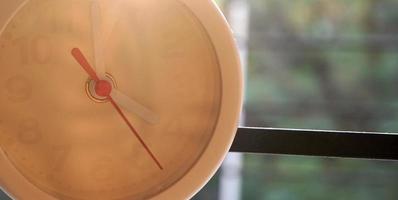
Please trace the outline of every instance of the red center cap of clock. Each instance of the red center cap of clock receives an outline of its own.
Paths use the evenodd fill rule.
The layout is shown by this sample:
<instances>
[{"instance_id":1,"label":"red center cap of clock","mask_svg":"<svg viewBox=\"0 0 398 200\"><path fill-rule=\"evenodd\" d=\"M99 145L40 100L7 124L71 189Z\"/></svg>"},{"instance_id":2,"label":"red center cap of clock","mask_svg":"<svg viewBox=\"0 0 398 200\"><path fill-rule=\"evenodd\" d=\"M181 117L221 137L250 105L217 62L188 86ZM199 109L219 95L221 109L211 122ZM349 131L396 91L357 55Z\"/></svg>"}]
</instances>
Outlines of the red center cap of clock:
<instances>
[{"instance_id":1,"label":"red center cap of clock","mask_svg":"<svg viewBox=\"0 0 398 200\"><path fill-rule=\"evenodd\" d=\"M101 81L96 82L95 89L96 94L100 96L105 97L109 96L112 90L112 86L108 81L104 80L99 80Z\"/></svg>"}]
</instances>

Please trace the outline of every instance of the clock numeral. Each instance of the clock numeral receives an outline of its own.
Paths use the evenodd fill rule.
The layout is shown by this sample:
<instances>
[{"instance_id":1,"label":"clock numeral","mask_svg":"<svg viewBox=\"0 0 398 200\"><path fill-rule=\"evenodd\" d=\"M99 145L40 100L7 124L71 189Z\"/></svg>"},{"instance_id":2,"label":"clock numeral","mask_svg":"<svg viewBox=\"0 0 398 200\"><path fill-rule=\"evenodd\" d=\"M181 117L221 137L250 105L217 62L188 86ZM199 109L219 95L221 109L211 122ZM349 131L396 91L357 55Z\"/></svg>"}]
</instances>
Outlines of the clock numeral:
<instances>
[{"instance_id":1,"label":"clock numeral","mask_svg":"<svg viewBox=\"0 0 398 200\"><path fill-rule=\"evenodd\" d=\"M191 31L189 26L186 26L180 25L177 21L176 24L171 26L166 30L162 33L163 42L161 44L161 55L169 62L173 62L171 63L175 64L175 62L182 62L190 50L191 46L190 45L191 41L194 36L188 33L193 32Z\"/></svg>"},{"instance_id":2,"label":"clock numeral","mask_svg":"<svg viewBox=\"0 0 398 200\"><path fill-rule=\"evenodd\" d=\"M52 49L51 50L52 44L51 46L50 41L48 38L41 36L34 38L31 42L31 53L33 61L40 64L45 64L49 63L51 57L51 53Z\"/></svg>"},{"instance_id":3,"label":"clock numeral","mask_svg":"<svg viewBox=\"0 0 398 200\"><path fill-rule=\"evenodd\" d=\"M27 119L29 120L24 120L20 125L20 127L18 133L18 138L21 143L25 144L29 144L29 145L38 143L41 140L42 136L40 131L39 130L37 121L32 119Z\"/></svg>"},{"instance_id":4,"label":"clock numeral","mask_svg":"<svg viewBox=\"0 0 398 200\"><path fill-rule=\"evenodd\" d=\"M47 177L50 180L55 180L56 176L58 173L58 172L62 170L64 166L64 164L71 152L71 147L68 145L61 145L57 146L52 146L51 149L52 153L53 151L52 166L50 166L49 171Z\"/></svg>"},{"instance_id":5,"label":"clock numeral","mask_svg":"<svg viewBox=\"0 0 398 200\"><path fill-rule=\"evenodd\" d=\"M20 63L20 64L25 65L29 64L28 63L28 56L29 52L28 49L30 49L26 47L27 45L27 39L24 37L20 37L22 38L15 39L11 42L16 48L17 46L17 51L19 51L20 57L18 59Z\"/></svg>"},{"instance_id":6,"label":"clock numeral","mask_svg":"<svg viewBox=\"0 0 398 200\"><path fill-rule=\"evenodd\" d=\"M79 12L75 12L77 8L73 8L73 6L65 9L63 13L60 13L54 10L52 12L49 16L51 17L51 29L53 32L60 33L79 33L79 26L81 23L81 19L79 15Z\"/></svg>"},{"instance_id":7,"label":"clock numeral","mask_svg":"<svg viewBox=\"0 0 398 200\"><path fill-rule=\"evenodd\" d=\"M64 162L68 156L69 156L71 151L71 147L69 146L53 146L52 148L52 152L53 150L55 157L54 155L53 164L55 164L51 167L51 171L57 171L61 170L62 167Z\"/></svg>"},{"instance_id":8,"label":"clock numeral","mask_svg":"<svg viewBox=\"0 0 398 200\"><path fill-rule=\"evenodd\" d=\"M109 156L105 156L96 160L93 164L94 164L92 169L91 170L91 174L94 179L94 180L109 184L109 182L114 175L114 168L111 166L113 165L115 161Z\"/></svg>"},{"instance_id":9,"label":"clock numeral","mask_svg":"<svg viewBox=\"0 0 398 200\"><path fill-rule=\"evenodd\" d=\"M170 59L170 58L175 59L180 59L183 57L185 50L185 49L178 45L182 41L186 39L185 37L178 37L170 33L166 34L164 38L165 38L163 46L164 50L165 49L164 53L164 57Z\"/></svg>"},{"instance_id":10,"label":"clock numeral","mask_svg":"<svg viewBox=\"0 0 398 200\"><path fill-rule=\"evenodd\" d=\"M24 65L35 64L47 64L49 63L51 59L52 47L50 40L48 37L40 36L38 36L32 39L29 39L25 37L21 37L12 41L13 45L17 46L20 56L19 61L20 59L20 64Z\"/></svg>"},{"instance_id":11,"label":"clock numeral","mask_svg":"<svg viewBox=\"0 0 398 200\"><path fill-rule=\"evenodd\" d=\"M5 90L7 94L9 100L16 103L20 103L28 100L31 96L33 88L29 80L23 76L18 75L8 79L5 84Z\"/></svg>"}]
</instances>

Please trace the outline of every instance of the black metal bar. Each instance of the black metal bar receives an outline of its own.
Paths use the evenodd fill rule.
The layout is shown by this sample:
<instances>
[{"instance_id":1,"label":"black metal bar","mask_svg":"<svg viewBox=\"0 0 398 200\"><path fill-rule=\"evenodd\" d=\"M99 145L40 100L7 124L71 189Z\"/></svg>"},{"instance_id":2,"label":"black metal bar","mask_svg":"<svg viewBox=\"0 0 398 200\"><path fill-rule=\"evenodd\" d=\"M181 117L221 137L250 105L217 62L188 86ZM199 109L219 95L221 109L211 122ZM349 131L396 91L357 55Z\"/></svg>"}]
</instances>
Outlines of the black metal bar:
<instances>
[{"instance_id":1,"label":"black metal bar","mask_svg":"<svg viewBox=\"0 0 398 200\"><path fill-rule=\"evenodd\" d=\"M359 132L349 132L314 130L282 129L268 128L239 128L233 144L230 151L233 152L260 153L299 155L334 157L353 158L377 159L390 160L398 160L398 134Z\"/></svg>"}]
</instances>

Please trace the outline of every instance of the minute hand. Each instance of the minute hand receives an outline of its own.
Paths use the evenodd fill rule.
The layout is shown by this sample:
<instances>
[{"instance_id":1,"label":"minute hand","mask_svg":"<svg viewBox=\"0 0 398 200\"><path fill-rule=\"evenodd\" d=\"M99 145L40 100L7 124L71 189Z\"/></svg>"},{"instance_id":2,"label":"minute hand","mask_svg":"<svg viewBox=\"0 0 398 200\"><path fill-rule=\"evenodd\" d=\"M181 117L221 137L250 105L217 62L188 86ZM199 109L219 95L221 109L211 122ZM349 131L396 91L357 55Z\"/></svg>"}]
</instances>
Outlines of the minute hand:
<instances>
[{"instance_id":1,"label":"minute hand","mask_svg":"<svg viewBox=\"0 0 398 200\"><path fill-rule=\"evenodd\" d=\"M91 4L91 11L92 27L93 41L94 51L95 65L96 72L98 76L100 79L104 79L106 73L104 57L104 33L102 28L101 25L102 20L101 11L99 4L97 0L93 0Z\"/></svg>"},{"instance_id":2,"label":"minute hand","mask_svg":"<svg viewBox=\"0 0 398 200\"><path fill-rule=\"evenodd\" d=\"M155 124L159 122L159 116L154 113L150 110L148 109L144 106L138 103L120 91L115 88L116 89L113 89L110 95L116 103L126 110L132 113L137 115L146 121L152 124Z\"/></svg>"}]
</instances>

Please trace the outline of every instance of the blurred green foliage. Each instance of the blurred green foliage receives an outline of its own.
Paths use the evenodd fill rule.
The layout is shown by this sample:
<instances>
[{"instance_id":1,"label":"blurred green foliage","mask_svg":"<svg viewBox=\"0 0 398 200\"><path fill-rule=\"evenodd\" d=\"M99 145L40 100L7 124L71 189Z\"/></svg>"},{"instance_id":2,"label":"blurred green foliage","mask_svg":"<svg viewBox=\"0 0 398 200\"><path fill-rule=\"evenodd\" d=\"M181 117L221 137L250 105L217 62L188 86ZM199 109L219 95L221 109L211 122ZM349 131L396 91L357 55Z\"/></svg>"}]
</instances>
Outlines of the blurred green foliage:
<instances>
[{"instance_id":1,"label":"blurred green foliage","mask_svg":"<svg viewBox=\"0 0 398 200\"><path fill-rule=\"evenodd\" d=\"M311 128L367 131L398 131L398 123L391 123L398 120L398 94L394 86L398 79L395 78L398 73L398 60L395 54L398 49L398 39L396 35L398 31L398 12L392 12L393 8L398 9L398 2L386 0L336 0L332 1L320 0L250 0L251 5L250 56L249 73L247 89L247 122L249 126L264 126L300 128Z\"/></svg>"},{"instance_id":2,"label":"blurred green foliage","mask_svg":"<svg viewBox=\"0 0 398 200\"><path fill-rule=\"evenodd\" d=\"M390 0L248 0L251 8L250 17L249 60L247 85L246 124L252 126L367 131L398 132L398 91L395 87L398 83L398 1ZM398 162L366 160L321 158L298 156L256 155L246 155L243 173L243 200L250 200L353 200L398 200ZM213 193L212 200L217 198L216 191L206 188L202 193ZM225 0L221 6L226 9L231 0ZM216 177L208 187L216 182Z\"/></svg>"}]
</instances>

